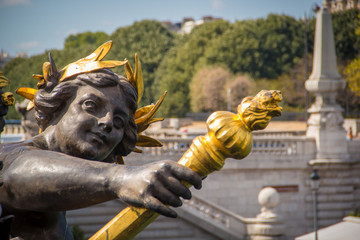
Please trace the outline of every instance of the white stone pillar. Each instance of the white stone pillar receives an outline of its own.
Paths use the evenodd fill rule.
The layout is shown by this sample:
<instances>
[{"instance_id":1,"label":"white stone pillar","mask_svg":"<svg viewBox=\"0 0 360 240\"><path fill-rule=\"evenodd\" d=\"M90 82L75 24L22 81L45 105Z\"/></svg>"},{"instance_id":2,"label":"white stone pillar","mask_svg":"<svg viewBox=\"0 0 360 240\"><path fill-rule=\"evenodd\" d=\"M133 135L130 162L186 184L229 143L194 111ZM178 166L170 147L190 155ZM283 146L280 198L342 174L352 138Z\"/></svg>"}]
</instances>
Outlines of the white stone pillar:
<instances>
[{"instance_id":1,"label":"white stone pillar","mask_svg":"<svg viewBox=\"0 0 360 240\"><path fill-rule=\"evenodd\" d=\"M308 110L310 114L308 121L308 126L306 135L309 137L314 137L316 141L317 149L316 161L321 162L336 162L347 161L348 157L346 135L346 130L342 127L343 123L342 109L336 101L336 97L337 91L345 88L345 82L338 73L337 68L335 49L332 26L331 15L327 7L326 0L324 0L323 5L317 14L314 51L313 66L313 71L309 78L305 83L306 89L315 95L316 99L314 103Z\"/></svg>"},{"instance_id":2,"label":"white stone pillar","mask_svg":"<svg viewBox=\"0 0 360 240\"><path fill-rule=\"evenodd\" d=\"M270 187L267 187L262 189L259 193L258 198L259 204L262 206L260 215L259 213L256 218L246 218L245 220L247 228L247 239L252 240L280 240L284 239L285 228L282 222L277 214L275 209L279 202L279 195L275 189Z\"/></svg>"}]
</instances>

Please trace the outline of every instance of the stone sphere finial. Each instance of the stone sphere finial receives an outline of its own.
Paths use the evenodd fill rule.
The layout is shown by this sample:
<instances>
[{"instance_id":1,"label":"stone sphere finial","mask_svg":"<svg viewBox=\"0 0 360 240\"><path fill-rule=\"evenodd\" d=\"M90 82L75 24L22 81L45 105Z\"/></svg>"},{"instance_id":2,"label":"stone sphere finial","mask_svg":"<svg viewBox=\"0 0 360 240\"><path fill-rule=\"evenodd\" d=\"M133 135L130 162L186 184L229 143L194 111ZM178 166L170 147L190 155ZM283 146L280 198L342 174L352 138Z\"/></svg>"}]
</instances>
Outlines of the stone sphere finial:
<instances>
[{"instance_id":1,"label":"stone sphere finial","mask_svg":"<svg viewBox=\"0 0 360 240\"><path fill-rule=\"evenodd\" d=\"M274 209L279 203L280 199L278 192L273 188L269 187L265 187L267 188L264 188L259 192L258 199L259 204L262 206L261 211L261 213L256 217L267 218L275 218L276 216Z\"/></svg>"}]
</instances>

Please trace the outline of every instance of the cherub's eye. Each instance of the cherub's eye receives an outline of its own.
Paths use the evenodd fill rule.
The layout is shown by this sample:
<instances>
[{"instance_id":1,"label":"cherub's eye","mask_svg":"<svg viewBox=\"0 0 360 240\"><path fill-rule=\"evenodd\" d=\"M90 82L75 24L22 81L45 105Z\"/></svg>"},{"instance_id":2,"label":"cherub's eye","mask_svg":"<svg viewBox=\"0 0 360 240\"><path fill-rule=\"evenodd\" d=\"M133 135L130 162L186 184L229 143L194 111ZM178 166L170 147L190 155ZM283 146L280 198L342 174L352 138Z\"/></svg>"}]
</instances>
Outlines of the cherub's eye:
<instances>
[{"instance_id":1,"label":"cherub's eye","mask_svg":"<svg viewBox=\"0 0 360 240\"><path fill-rule=\"evenodd\" d=\"M96 109L96 103L94 101L90 100L87 100L83 102L83 106L85 110L87 110L92 111Z\"/></svg>"},{"instance_id":2,"label":"cherub's eye","mask_svg":"<svg viewBox=\"0 0 360 240\"><path fill-rule=\"evenodd\" d=\"M124 124L123 120L121 120L123 119L117 116L114 116L113 123L114 123L114 127L119 129L122 128L123 128Z\"/></svg>"}]
</instances>

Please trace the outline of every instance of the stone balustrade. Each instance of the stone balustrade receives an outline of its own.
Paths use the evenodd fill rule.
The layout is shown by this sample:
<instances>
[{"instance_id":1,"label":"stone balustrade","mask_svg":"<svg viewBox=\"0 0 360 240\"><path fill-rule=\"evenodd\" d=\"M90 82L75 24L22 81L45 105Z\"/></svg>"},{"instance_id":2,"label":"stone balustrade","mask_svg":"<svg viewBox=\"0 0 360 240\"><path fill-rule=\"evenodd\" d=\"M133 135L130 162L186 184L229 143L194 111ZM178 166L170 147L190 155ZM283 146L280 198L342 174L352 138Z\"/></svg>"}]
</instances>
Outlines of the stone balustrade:
<instances>
[{"instance_id":1,"label":"stone balustrade","mask_svg":"<svg viewBox=\"0 0 360 240\"><path fill-rule=\"evenodd\" d=\"M289 156L296 155L300 155L305 153L312 149L315 150L315 146L311 147L314 143L313 139L310 139L303 136L287 136L275 137L264 135L255 135L253 139L253 143L252 154L282 155ZM143 154L150 156L180 156L185 153L191 144L194 138L162 138L157 140L159 140L163 143L163 147L157 148L143 148Z\"/></svg>"},{"instance_id":2,"label":"stone balustrade","mask_svg":"<svg viewBox=\"0 0 360 240\"><path fill-rule=\"evenodd\" d=\"M246 230L245 222L246 224L245 218L242 217L216 205L209 202L199 197L193 196L191 200L184 200L184 207L191 211L195 211L209 219L210 219L227 228L239 234L245 234L245 228Z\"/></svg>"},{"instance_id":3,"label":"stone balustrade","mask_svg":"<svg viewBox=\"0 0 360 240\"><path fill-rule=\"evenodd\" d=\"M292 156L297 155L303 155L303 154L315 151L315 144L314 140L310 138L306 138L305 136L284 136L280 137L262 136L258 136L254 135L252 153L252 154L257 155L261 154L272 155Z\"/></svg>"},{"instance_id":4,"label":"stone balustrade","mask_svg":"<svg viewBox=\"0 0 360 240\"><path fill-rule=\"evenodd\" d=\"M20 125L22 124L6 124L4 128L4 131L0 134L12 135L25 134L25 132L22 126Z\"/></svg>"},{"instance_id":5,"label":"stone balustrade","mask_svg":"<svg viewBox=\"0 0 360 240\"><path fill-rule=\"evenodd\" d=\"M313 140L305 138L302 131L254 131L254 137L252 153L254 155L265 154L275 156L290 156L299 155L305 153L305 147L307 152L315 147L311 147L313 144ZM157 148L143 148L143 155L154 157L159 156L171 158L181 156L186 152L196 135L201 134L187 133L175 130L170 131L165 131L167 134L163 131L156 134L156 131L147 132L150 136L158 138L163 143L163 147ZM16 137L16 140L21 140L25 134L23 127L19 124L6 124L1 136L4 138L14 139L11 137ZM140 157L137 153L135 156Z\"/></svg>"},{"instance_id":6,"label":"stone balustrade","mask_svg":"<svg viewBox=\"0 0 360 240\"><path fill-rule=\"evenodd\" d=\"M246 218L229 211L217 205L211 203L201 198L195 196L190 200L185 200L182 209L197 215L202 215L207 219L214 222L218 226L222 226L223 229L226 229L232 234L226 237L220 237L223 239L238 239L261 240L267 239L268 240L279 240L284 238L285 228L283 223L279 218L277 214L276 208L280 202L279 195L275 189L267 187L263 189L259 192L258 200L261 207L261 213L255 218Z\"/></svg>"},{"instance_id":7,"label":"stone balustrade","mask_svg":"<svg viewBox=\"0 0 360 240\"><path fill-rule=\"evenodd\" d=\"M207 133L207 128L194 130L184 132L184 131L173 129L165 129L159 128L161 129L153 129L145 131L145 134L152 137L164 139L165 138L188 138L188 137L192 138L196 136L203 135ZM267 131L254 131L253 134L255 136L271 137L275 138L282 137L301 136L305 136L306 131L271 131L265 130Z\"/></svg>"},{"instance_id":8,"label":"stone balustrade","mask_svg":"<svg viewBox=\"0 0 360 240\"><path fill-rule=\"evenodd\" d=\"M255 136L278 138L279 137L285 137L300 136L304 136L306 132L307 131L270 131L267 130L263 131L254 131L253 134Z\"/></svg>"},{"instance_id":9,"label":"stone balustrade","mask_svg":"<svg viewBox=\"0 0 360 240\"><path fill-rule=\"evenodd\" d=\"M0 133L0 143L17 142L25 139L25 132L23 128L20 124L9 124L7 123L4 128L3 132Z\"/></svg>"}]
</instances>

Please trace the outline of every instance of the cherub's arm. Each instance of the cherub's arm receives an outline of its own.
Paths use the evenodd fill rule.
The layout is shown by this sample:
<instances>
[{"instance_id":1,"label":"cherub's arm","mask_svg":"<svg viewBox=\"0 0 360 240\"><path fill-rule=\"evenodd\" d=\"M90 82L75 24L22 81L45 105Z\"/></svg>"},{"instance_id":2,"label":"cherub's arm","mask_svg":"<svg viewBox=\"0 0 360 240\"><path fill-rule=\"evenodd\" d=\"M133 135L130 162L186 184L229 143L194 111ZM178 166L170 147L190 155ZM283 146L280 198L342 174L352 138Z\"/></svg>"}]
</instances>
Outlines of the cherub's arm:
<instances>
[{"instance_id":1,"label":"cherub's arm","mask_svg":"<svg viewBox=\"0 0 360 240\"><path fill-rule=\"evenodd\" d=\"M168 216L176 216L176 213L164 205L177 206L182 205L179 196L187 199L191 197L191 193L180 181L186 181L198 188L202 187L200 178L195 172L172 161L164 161L139 167L130 167L119 165L86 160L51 151L39 150L28 150L21 153L9 163L5 162L5 166L2 172L3 184L0 188L0 202L13 208L37 211L61 211L84 207L109 200L119 198L133 205L145 207Z\"/></svg>"}]
</instances>

